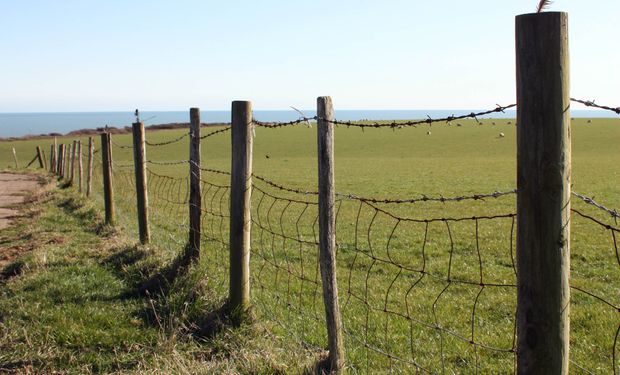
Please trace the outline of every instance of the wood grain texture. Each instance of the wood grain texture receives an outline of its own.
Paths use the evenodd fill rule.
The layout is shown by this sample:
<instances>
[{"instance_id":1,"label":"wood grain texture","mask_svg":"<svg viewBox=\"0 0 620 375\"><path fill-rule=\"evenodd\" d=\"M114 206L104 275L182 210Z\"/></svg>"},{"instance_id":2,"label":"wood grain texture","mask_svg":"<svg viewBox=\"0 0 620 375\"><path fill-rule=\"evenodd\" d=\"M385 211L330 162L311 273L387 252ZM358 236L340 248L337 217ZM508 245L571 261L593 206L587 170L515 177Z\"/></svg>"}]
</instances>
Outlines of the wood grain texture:
<instances>
[{"instance_id":1,"label":"wood grain texture","mask_svg":"<svg viewBox=\"0 0 620 375\"><path fill-rule=\"evenodd\" d=\"M148 244L150 241L150 232L148 220L148 210L149 212L146 168L146 159L145 136L144 124L141 122L132 124L134 163L136 189L137 209L139 233L139 237L141 244Z\"/></svg>"},{"instance_id":2,"label":"wood grain texture","mask_svg":"<svg viewBox=\"0 0 620 375\"><path fill-rule=\"evenodd\" d=\"M251 220L250 211L251 207L252 175L253 136L252 125L252 106L250 101L233 101L232 106L231 140L232 150L231 173L230 204L230 283L229 299L232 311L239 317L243 317L250 307L250 271L249 267L250 253Z\"/></svg>"},{"instance_id":3,"label":"wood grain texture","mask_svg":"<svg viewBox=\"0 0 620 375\"><path fill-rule=\"evenodd\" d=\"M566 13L554 12L517 16L516 23L517 111L517 269L518 303L517 326L518 336L517 361L519 374L568 374L569 370L570 234L570 204L571 160L568 31Z\"/></svg>"},{"instance_id":4,"label":"wood grain texture","mask_svg":"<svg viewBox=\"0 0 620 375\"><path fill-rule=\"evenodd\" d=\"M86 196L88 197L91 195L92 189L93 162L94 160L94 141L93 137L89 137L88 142L88 160L87 173L87 177Z\"/></svg>"},{"instance_id":5,"label":"wood grain texture","mask_svg":"<svg viewBox=\"0 0 620 375\"><path fill-rule=\"evenodd\" d=\"M200 116L200 110L197 108L190 108L190 133L189 156L190 163L189 167L190 173L189 219L189 246L190 256L194 259L198 259L200 255L201 226L201 192L200 187L201 171L200 167L201 163Z\"/></svg>"},{"instance_id":6,"label":"wood grain texture","mask_svg":"<svg viewBox=\"0 0 620 375\"><path fill-rule=\"evenodd\" d=\"M55 155L56 151L54 145L50 145L50 162L49 169L50 173L55 174L56 166L55 159Z\"/></svg>"},{"instance_id":7,"label":"wood grain texture","mask_svg":"<svg viewBox=\"0 0 620 375\"><path fill-rule=\"evenodd\" d=\"M338 372L344 367L344 344L342 334L342 327L338 296L336 261L335 215L334 204L335 193L334 180L334 156L333 151L334 145L333 128L332 124L321 119L333 120L333 105L330 97L317 97L317 114L319 118L317 126L318 179L319 205L319 233L320 265L328 338L330 371Z\"/></svg>"},{"instance_id":8,"label":"wood grain texture","mask_svg":"<svg viewBox=\"0 0 620 375\"><path fill-rule=\"evenodd\" d=\"M64 155L64 144L60 144L58 147L58 151L57 158L58 158L57 163L57 176L62 179L63 175Z\"/></svg>"},{"instance_id":9,"label":"wood grain texture","mask_svg":"<svg viewBox=\"0 0 620 375\"><path fill-rule=\"evenodd\" d=\"M71 146L70 163L70 169L69 180L70 184L74 184L75 172L76 153L77 151L77 142L78 141L74 140Z\"/></svg>"},{"instance_id":10,"label":"wood grain texture","mask_svg":"<svg viewBox=\"0 0 620 375\"><path fill-rule=\"evenodd\" d=\"M105 223L109 225L115 225L115 212L113 188L112 169L112 158L111 135L110 133L101 133L101 140L102 167L104 194L105 218Z\"/></svg>"},{"instance_id":11,"label":"wood grain texture","mask_svg":"<svg viewBox=\"0 0 620 375\"><path fill-rule=\"evenodd\" d=\"M83 166L82 149L82 145L81 140L77 140L77 147L78 169L78 192L82 193L83 187Z\"/></svg>"}]
</instances>

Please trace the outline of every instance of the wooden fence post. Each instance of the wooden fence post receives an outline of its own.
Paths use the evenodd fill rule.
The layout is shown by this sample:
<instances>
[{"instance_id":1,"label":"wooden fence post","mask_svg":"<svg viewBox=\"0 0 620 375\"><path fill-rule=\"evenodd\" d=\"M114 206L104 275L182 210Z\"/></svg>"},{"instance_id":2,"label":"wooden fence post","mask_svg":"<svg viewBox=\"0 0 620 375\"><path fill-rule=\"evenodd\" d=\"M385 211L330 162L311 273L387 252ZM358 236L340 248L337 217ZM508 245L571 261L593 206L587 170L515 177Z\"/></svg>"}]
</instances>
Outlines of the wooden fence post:
<instances>
[{"instance_id":1,"label":"wooden fence post","mask_svg":"<svg viewBox=\"0 0 620 375\"><path fill-rule=\"evenodd\" d=\"M105 213L105 223L109 225L115 225L115 212L113 190L112 165L112 158L111 135L110 133L102 133L101 136L102 169L103 173L104 197Z\"/></svg>"},{"instance_id":2,"label":"wooden fence post","mask_svg":"<svg viewBox=\"0 0 620 375\"><path fill-rule=\"evenodd\" d=\"M38 159L40 168L44 168L43 160L40 146L36 146L36 158Z\"/></svg>"},{"instance_id":3,"label":"wooden fence post","mask_svg":"<svg viewBox=\"0 0 620 375\"><path fill-rule=\"evenodd\" d=\"M58 138L54 137L54 144L52 145L51 158L51 162L50 160L51 166L51 172L55 174L57 173L57 157L58 159L57 152L58 150L57 139Z\"/></svg>"},{"instance_id":4,"label":"wooden fence post","mask_svg":"<svg viewBox=\"0 0 620 375\"><path fill-rule=\"evenodd\" d=\"M334 183L333 126L328 120L333 120L333 109L331 97L326 96L317 98L317 126L318 166L319 238L320 266L328 337L330 370L337 372L344 367L344 344L342 334L342 326L339 306L336 270L336 250L334 201L335 197Z\"/></svg>"},{"instance_id":5,"label":"wooden fence post","mask_svg":"<svg viewBox=\"0 0 620 375\"><path fill-rule=\"evenodd\" d=\"M15 169L18 169L19 168L18 163L16 152L15 148L13 146L12 151L13 155L15 164Z\"/></svg>"},{"instance_id":6,"label":"wooden fence post","mask_svg":"<svg viewBox=\"0 0 620 375\"><path fill-rule=\"evenodd\" d=\"M78 140L77 143L78 166L78 179L79 177L78 184L78 192L82 193L83 181L83 168L82 149L82 145L81 140Z\"/></svg>"},{"instance_id":7,"label":"wooden fence post","mask_svg":"<svg viewBox=\"0 0 620 375\"><path fill-rule=\"evenodd\" d=\"M230 283L229 296L230 306L236 319L236 324L241 323L250 307L250 281L249 272L251 221L252 161L253 150L252 111L251 101L233 101L232 108L231 141L232 148L230 202Z\"/></svg>"},{"instance_id":8,"label":"wooden fence post","mask_svg":"<svg viewBox=\"0 0 620 375\"><path fill-rule=\"evenodd\" d=\"M94 141L92 135L90 138L89 136L88 151L88 160L87 181L86 196L89 197L92 191L92 178L93 170L94 148Z\"/></svg>"},{"instance_id":9,"label":"wooden fence post","mask_svg":"<svg viewBox=\"0 0 620 375\"><path fill-rule=\"evenodd\" d=\"M64 152L64 144L60 144L58 147L57 160L57 176L61 179L63 178Z\"/></svg>"},{"instance_id":10,"label":"wooden fence post","mask_svg":"<svg viewBox=\"0 0 620 375\"><path fill-rule=\"evenodd\" d=\"M36 148L37 158L39 162L40 168L44 169L45 167L43 159L43 156L42 151L40 146L36 146Z\"/></svg>"},{"instance_id":11,"label":"wooden fence post","mask_svg":"<svg viewBox=\"0 0 620 375\"><path fill-rule=\"evenodd\" d=\"M71 162L70 164L71 158L71 145L70 143L66 145L65 146L64 151L65 157L65 161L64 159L63 166L64 176L65 180L69 180L71 168Z\"/></svg>"},{"instance_id":12,"label":"wooden fence post","mask_svg":"<svg viewBox=\"0 0 620 375\"><path fill-rule=\"evenodd\" d=\"M75 175L75 163L77 146L77 142L78 141L74 140L71 146L70 163L70 171L69 180L70 184L73 184Z\"/></svg>"},{"instance_id":13,"label":"wooden fence post","mask_svg":"<svg viewBox=\"0 0 620 375\"><path fill-rule=\"evenodd\" d=\"M145 134L143 122L132 123L134 161L136 188L138 218L140 242L143 244L149 243L150 239L150 232L148 222L148 194L147 187L146 164Z\"/></svg>"},{"instance_id":14,"label":"wooden fence post","mask_svg":"<svg viewBox=\"0 0 620 375\"><path fill-rule=\"evenodd\" d=\"M517 290L518 311L517 316L517 370L519 374L568 374L569 370L570 238L571 156L568 38L568 15L555 11L516 16L517 113Z\"/></svg>"},{"instance_id":15,"label":"wooden fence post","mask_svg":"<svg viewBox=\"0 0 620 375\"><path fill-rule=\"evenodd\" d=\"M54 174L55 172L56 167L55 164L55 152L54 145L50 145L50 162L49 169L50 173Z\"/></svg>"},{"instance_id":16,"label":"wooden fence post","mask_svg":"<svg viewBox=\"0 0 620 375\"><path fill-rule=\"evenodd\" d=\"M200 182L201 176L200 133L200 112L199 108L190 108L190 131L189 154L190 185L189 208L189 256L193 259L198 259L200 255L201 225L201 197Z\"/></svg>"},{"instance_id":17,"label":"wooden fence post","mask_svg":"<svg viewBox=\"0 0 620 375\"><path fill-rule=\"evenodd\" d=\"M60 148L62 152L62 159L60 164L61 170L59 171L61 180L62 178L63 180L65 175L66 161L66 157L65 159L66 153L66 146L64 143L59 146L59 150Z\"/></svg>"},{"instance_id":18,"label":"wooden fence post","mask_svg":"<svg viewBox=\"0 0 620 375\"><path fill-rule=\"evenodd\" d=\"M43 158L43 166L44 170L47 170L47 159L46 155L45 150L42 149L41 152L41 154Z\"/></svg>"}]
</instances>

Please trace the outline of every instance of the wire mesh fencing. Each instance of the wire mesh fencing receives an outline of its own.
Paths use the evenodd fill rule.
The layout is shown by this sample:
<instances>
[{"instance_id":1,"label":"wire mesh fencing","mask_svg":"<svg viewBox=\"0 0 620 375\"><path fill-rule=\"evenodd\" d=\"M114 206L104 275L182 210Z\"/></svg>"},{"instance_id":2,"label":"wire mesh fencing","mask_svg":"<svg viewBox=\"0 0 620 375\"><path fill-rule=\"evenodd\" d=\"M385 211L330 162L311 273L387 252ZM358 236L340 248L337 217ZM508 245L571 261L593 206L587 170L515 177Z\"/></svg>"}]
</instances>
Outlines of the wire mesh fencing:
<instances>
[{"instance_id":1,"label":"wire mesh fencing","mask_svg":"<svg viewBox=\"0 0 620 375\"><path fill-rule=\"evenodd\" d=\"M518 189L501 189L460 195L376 196L357 191L336 193L337 273L348 369L354 373L515 373L517 364L516 203ZM296 186L266 174L252 174L251 223L251 299L257 319L290 342L319 353L327 347L324 304L319 259L318 193L315 184ZM571 225L571 367L582 373L618 373L620 300L618 293L620 257L618 250L618 210L605 203L573 191ZM150 140L147 133L146 165L150 215L154 244L170 250L170 258L187 244L190 182L187 133ZM208 259L208 275L224 294L228 282L231 173L221 163L205 159L200 167L202 256ZM115 199L123 225L130 234L137 234L133 148L126 140L113 142ZM311 117L281 124L253 121L264 144L277 144L267 139L279 129L308 125ZM399 129L398 122L356 123L334 121L329 123L346 128L370 128L379 131ZM222 127L200 137L208 149L210 141L225 142L230 127ZM479 117L481 113L440 119L403 122L405 127ZM101 156L97 153L94 174L95 187L100 183ZM513 107L498 107L485 114ZM221 160L230 157L227 150Z\"/></svg>"}]
</instances>

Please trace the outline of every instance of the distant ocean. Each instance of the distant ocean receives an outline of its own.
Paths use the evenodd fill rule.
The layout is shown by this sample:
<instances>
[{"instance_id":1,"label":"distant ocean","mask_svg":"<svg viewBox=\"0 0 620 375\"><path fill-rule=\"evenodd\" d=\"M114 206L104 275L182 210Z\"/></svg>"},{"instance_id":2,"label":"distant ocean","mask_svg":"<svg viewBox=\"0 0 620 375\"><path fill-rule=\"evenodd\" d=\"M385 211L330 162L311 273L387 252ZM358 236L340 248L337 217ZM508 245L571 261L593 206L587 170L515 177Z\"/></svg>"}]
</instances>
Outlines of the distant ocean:
<instances>
[{"instance_id":1,"label":"distant ocean","mask_svg":"<svg viewBox=\"0 0 620 375\"><path fill-rule=\"evenodd\" d=\"M102 127L106 125L117 127L130 126L135 120L132 110L125 112L60 112L38 113L0 113L0 138L55 133L63 134L75 130ZM428 117L438 118L475 112L480 110L335 110L335 118L339 120L402 120L423 119ZM142 120L147 125L189 122L189 111L145 111L140 114ZM289 121L297 119L301 116L293 110L255 110L254 115L257 120L264 121ZM230 121L230 111L202 111L201 116L202 123L221 123ZM589 110L572 110L572 117L611 117L606 111ZM506 111L506 113L495 113L486 117L501 118L512 118L516 116L515 111ZM315 116L315 110L301 110L308 117Z\"/></svg>"}]
</instances>

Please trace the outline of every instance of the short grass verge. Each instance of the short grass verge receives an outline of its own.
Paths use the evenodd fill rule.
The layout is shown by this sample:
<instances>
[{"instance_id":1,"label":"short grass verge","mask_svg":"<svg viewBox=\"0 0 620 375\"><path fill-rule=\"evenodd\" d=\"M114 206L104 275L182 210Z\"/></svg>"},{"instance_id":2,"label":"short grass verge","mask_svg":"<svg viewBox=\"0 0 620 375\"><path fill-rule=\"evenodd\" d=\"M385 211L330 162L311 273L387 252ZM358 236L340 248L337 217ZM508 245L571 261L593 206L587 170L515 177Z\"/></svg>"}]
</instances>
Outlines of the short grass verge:
<instances>
[{"instance_id":1,"label":"short grass verge","mask_svg":"<svg viewBox=\"0 0 620 375\"><path fill-rule=\"evenodd\" d=\"M224 296L209 286L209 278L204 277L205 265L200 262L167 286L165 293L139 294L139 286L165 266L157 248L140 246L126 240L122 230L102 225L100 216L89 203L68 190L52 190L28 207L30 213L14 226L1 232L0 252L8 247L17 245L31 247L2 270L3 277L0 281L0 372L15 373L210 373L270 374L308 372L319 354L302 347L296 348L282 342L266 326L255 323L232 329L222 309L226 301Z\"/></svg>"}]
</instances>

